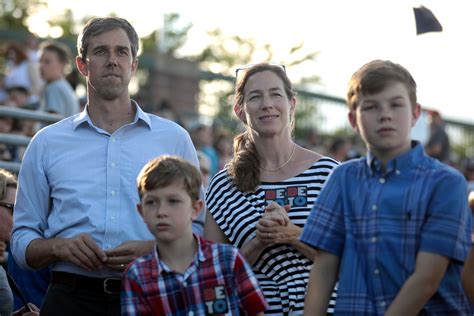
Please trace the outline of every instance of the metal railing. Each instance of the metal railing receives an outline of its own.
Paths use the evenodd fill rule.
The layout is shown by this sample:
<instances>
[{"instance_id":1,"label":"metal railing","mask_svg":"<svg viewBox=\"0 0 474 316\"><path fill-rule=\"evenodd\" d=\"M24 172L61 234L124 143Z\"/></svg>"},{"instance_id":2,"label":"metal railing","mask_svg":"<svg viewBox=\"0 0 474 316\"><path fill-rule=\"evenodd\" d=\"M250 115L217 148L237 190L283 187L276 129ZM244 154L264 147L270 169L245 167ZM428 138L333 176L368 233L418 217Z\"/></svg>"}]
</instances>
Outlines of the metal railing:
<instances>
[{"instance_id":1,"label":"metal railing","mask_svg":"<svg viewBox=\"0 0 474 316\"><path fill-rule=\"evenodd\" d=\"M45 123L53 123L58 121L62 119L60 115L44 112L43 111L29 110L14 107L6 106L0 106L0 118L7 117L18 119L32 120ZM27 146L32 138L27 136L12 134L0 133L0 144L12 145L17 146ZM4 161L0 160L0 168L6 169L16 173L20 170L21 163L19 162Z\"/></svg>"}]
</instances>

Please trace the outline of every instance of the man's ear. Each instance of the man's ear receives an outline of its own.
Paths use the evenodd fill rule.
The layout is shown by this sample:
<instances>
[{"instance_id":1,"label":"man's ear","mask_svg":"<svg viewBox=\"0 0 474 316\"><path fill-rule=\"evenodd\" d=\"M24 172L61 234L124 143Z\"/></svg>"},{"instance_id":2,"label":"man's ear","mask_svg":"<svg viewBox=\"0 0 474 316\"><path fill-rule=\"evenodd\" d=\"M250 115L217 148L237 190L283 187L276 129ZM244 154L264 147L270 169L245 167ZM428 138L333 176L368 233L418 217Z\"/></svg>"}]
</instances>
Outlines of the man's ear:
<instances>
[{"instance_id":1,"label":"man's ear","mask_svg":"<svg viewBox=\"0 0 474 316\"><path fill-rule=\"evenodd\" d=\"M348 118L351 125L354 131L359 132L357 124L356 115L355 110L350 110L348 114Z\"/></svg>"},{"instance_id":2,"label":"man's ear","mask_svg":"<svg viewBox=\"0 0 474 316\"><path fill-rule=\"evenodd\" d=\"M414 127L417 121L421 114L421 105L417 103L416 103L413 108L412 111L412 120L411 127Z\"/></svg>"},{"instance_id":3,"label":"man's ear","mask_svg":"<svg viewBox=\"0 0 474 316\"><path fill-rule=\"evenodd\" d=\"M191 215L192 220L195 220L198 216L203 208L204 204L203 200L196 200L194 203L193 208L192 217Z\"/></svg>"},{"instance_id":4,"label":"man's ear","mask_svg":"<svg viewBox=\"0 0 474 316\"><path fill-rule=\"evenodd\" d=\"M88 77L88 66L84 59L78 56L77 56L75 60L76 64L76 66L78 70L81 74L82 75L86 77L87 75Z\"/></svg>"},{"instance_id":5,"label":"man's ear","mask_svg":"<svg viewBox=\"0 0 474 316\"><path fill-rule=\"evenodd\" d=\"M135 58L132 63L132 73L135 73L138 67L139 63L139 62L138 58Z\"/></svg>"}]
</instances>

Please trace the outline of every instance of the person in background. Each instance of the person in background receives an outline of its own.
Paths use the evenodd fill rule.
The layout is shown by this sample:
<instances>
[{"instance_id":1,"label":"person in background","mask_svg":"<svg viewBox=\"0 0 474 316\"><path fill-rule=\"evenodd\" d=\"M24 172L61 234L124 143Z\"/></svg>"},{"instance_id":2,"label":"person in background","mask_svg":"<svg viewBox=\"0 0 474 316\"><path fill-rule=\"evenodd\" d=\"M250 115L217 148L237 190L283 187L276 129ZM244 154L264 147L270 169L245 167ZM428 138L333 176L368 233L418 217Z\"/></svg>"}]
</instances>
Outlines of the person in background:
<instances>
[{"instance_id":1,"label":"person in background","mask_svg":"<svg viewBox=\"0 0 474 316\"><path fill-rule=\"evenodd\" d=\"M429 138L425 146L425 150L428 155L442 162L446 163L450 163L450 144L449 137L445 129L445 124L439 112L433 110L428 112L429 116L430 129Z\"/></svg>"},{"instance_id":2,"label":"person in background","mask_svg":"<svg viewBox=\"0 0 474 316\"><path fill-rule=\"evenodd\" d=\"M216 150L213 146L214 140L213 142L214 137L212 127L202 122L198 121L191 125L189 129L192 136L192 139L196 149L202 152L209 158L210 164L210 177L214 176L219 169L219 158L218 154Z\"/></svg>"},{"instance_id":3,"label":"person in background","mask_svg":"<svg viewBox=\"0 0 474 316\"><path fill-rule=\"evenodd\" d=\"M301 236L301 241L310 246L317 252L310 278L305 306L305 315L324 315L335 280L339 283L335 309L335 314L366 315L469 315L469 304L461 285L461 270L471 244L471 215L468 207L466 182L458 171L426 155L421 144L411 140L411 129L418 119L421 109L416 96L416 83L411 74L402 66L391 61L375 60L364 65L354 73L350 80L347 95L349 110L348 118L355 131L360 135L368 150L368 156L342 164L335 170L323 189L309 217Z\"/></svg>"},{"instance_id":4,"label":"person in background","mask_svg":"<svg viewBox=\"0 0 474 316\"><path fill-rule=\"evenodd\" d=\"M57 42L48 41L41 43L40 49L40 73L42 78L46 83L41 97L40 106L40 110L61 115L64 118L70 116L79 112L79 102L72 87L66 79L66 68L69 64L70 58L70 53L68 47L61 43Z\"/></svg>"},{"instance_id":5,"label":"person in background","mask_svg":"<svg viewBox=\"0 0 474 316\"><path fill-rule=\"evenodd\" d=\"M207 191L208 185L209 187L210 175L210 161L207 155L206 155L202 152L198 150L197 152L198 156L199 163L202 181L202 183L204 191Z\"/></svg>"},{"instance_id":6,"label":"person in background","mask_svg":"<svg viewBox=\"0 0 474 316\"><path fill-rule=\"evenodd\" d=\"M116 17L92 18L87 22L78 38L78 54L75 65L86 79L88 103L84 111L41 129L28 145L19 174L19 185L14 216L14 225L11 242L13 257L22 268L38 269L50 265L52 270L51 283L42 306L42 315L120 315L120 298L121 276L127 265L134 259L151 251L155 244L153 236L147 229L136 209L139 198L134 185L137 175L145 163L158 156L169 154L180 156L198 166L197 156L188 133L175 123L144 112L136 102L131 100L128 88L130 80L137 70L138 35L129 21ZM193 224L195 232L203 233L204 212L200 212Z\"/></svg>"},{"instance_id":7,"label":"person in background","mask_svg":"<svg viewBox=\"0 0 474 316\"><path fill-rule=\"evenodd\" d=\"M200 198L201 176L197 168L179 157L162 156L146 164L137 179L140 202L137 206L138 211L143 218L150 231L155 237L157 247L151 253L133 261L124 274L121 297L122 307L122 315L236 315L261 315L266 306L265 300L250 266L236 249L228 245L212 243L192 233L192 221L197 217L204 205Z\"/></svg>"},{"instance_id":8,"label":"person in background","mask_svg":"<svg viewBox=\"0 0 474 316\"><path fill-rule=\"evenodd\" d=\"M348 159L348 155L350 150L351 145L349 141L346 139L341 137L337 137L332 140L330 147L328 155L338 161L343 162Z\"/></svg>"},{"instance_id":9,"label":"person in background","mask_svg":"<svg viewBox=\"0 0 474 316\"><path fill-rule=\"evenodd\" d=\"M300 234L312 207L318 198L319 193L330 173L338 164L335 160L303 148L296 144L292 138L296 105L295 93L283 65L274 65L264 63L242 68L237 71L234 105L234 112L245 127L245 131L234 138L234 154L230 163L212 179L206 197L206 205L211 213L206 217L205 237L215 242L228 243L239 249L253 268L269 306L264 314L273 315L302 314L308 278L316 251L299 241Z\"/></svg>"},{"instance_id":10,"label":"person in background","mask_svg":"<svg viewBox=\"0 0 474 316\"><path fill-rule=\"evenodd\" d=\"M17 179L13 174L4 169L0 169L0 244L5 245L10 241L10 233L12 229L13 219L12 221L15 202L15 197L17 185ZM0 266L0 315L11 316L14 305L13 295L3 266ZM20 308L12 316L26 315L25 316L39 315L39 309L33 304L29 304L33 312L26 312L26 308ZM2 250L6 247L2 246Z\"/></svg>"},{"instance_id":11,"label":"person in background","mask_svg":"<svg viewBox=\"0 0 474 316\"><path fill-rule=\"evenodd\" d=\"M8 88L20 86L26 87L30 94L28 100L28 104L37 104L39 100L39 95L41 92L43 84L39 72L39 70L35 62L30 62L25 48L20 43L12 43L7 47L6 54L6 58L5 87Z\"/></svg>"}]
</instances>

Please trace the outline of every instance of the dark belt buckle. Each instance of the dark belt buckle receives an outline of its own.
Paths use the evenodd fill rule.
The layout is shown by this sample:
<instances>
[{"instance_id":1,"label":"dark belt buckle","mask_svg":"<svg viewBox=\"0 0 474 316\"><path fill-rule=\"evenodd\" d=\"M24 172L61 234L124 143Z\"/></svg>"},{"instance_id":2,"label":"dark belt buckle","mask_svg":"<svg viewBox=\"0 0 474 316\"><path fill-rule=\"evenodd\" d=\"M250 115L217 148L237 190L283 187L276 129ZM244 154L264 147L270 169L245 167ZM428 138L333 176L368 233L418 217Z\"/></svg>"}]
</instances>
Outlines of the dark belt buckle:
<instances>
[{"instance_id":1,"label":"dark belt buckle","mask_svg":"<svg viewBox=\"0 0 474 316\"><path fill-rule=\"evenodd\" d=\"M105 293L110 294L114 294L118 293L116 289L114 292L114 286L113 282L116 281L120 282L122 280L119 278L106 278L103 282L103 288ZM111 289L109 290L108 286L109 287L110 285ZM109 285L109 281L111 282Z\"/></svg>"}]
</instances>

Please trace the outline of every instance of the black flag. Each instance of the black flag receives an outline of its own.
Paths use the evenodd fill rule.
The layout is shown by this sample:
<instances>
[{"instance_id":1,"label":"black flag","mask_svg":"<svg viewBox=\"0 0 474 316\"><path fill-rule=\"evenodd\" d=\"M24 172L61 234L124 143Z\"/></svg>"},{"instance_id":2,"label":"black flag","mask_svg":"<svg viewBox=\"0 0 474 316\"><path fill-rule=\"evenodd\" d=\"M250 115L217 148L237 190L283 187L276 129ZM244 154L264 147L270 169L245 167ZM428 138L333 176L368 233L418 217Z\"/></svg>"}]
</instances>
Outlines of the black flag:
<instances>
[{"instance_id":1,"label":"black flag","mask_svg":"<svg viewBox=\"0 0 474 316\"><path fill-rule=\"evenodd\" d=\"M442 32L442 26L432 12L427 8L423 6L418 8L414 8L415 19L416 23L417 35L429 32Z\"/></svg>"}]
</instances>

